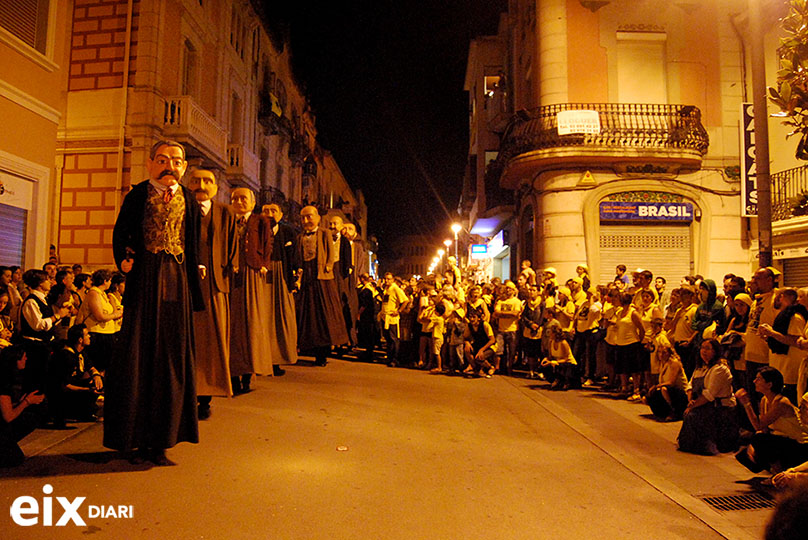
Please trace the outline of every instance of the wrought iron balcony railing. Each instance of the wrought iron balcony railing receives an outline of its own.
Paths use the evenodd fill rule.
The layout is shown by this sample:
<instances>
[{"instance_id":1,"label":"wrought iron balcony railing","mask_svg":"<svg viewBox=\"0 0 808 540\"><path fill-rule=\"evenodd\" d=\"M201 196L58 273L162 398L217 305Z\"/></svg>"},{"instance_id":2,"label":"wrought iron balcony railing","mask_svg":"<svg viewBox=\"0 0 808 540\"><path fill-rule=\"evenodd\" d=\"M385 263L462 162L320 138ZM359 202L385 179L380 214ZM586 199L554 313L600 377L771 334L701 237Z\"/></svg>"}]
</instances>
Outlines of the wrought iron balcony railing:
<instances>
[{"instance_id":1,"label":"wrought iron balcony railing","mask_svg":"<svg viewBox=\"0 0 808 540\"><path fill-rule=\"evenodd\" d=\"M513 115L503 136L498 159L490 165L492 174L501 174L510 160L522 154L544 150L556 150L574 154L579 158L611 151L617 153L629 150L639 154L636 159L649 159L649 156L670 153L673 158L680 156L685 163L700 159L707 151L709 143L708 135L701 121L701 113L697 107L688 105L608 103L565 103L545 106L530 110L522 110ZM559 135L557 116L561 111L594 111L598 113L600 128L598 133Z\"/></svg>"},{"instance_id":2,"label":"wrought iron balcony railing","mask_svg":"<svg viewBox=\"0 0 808 540\"><path fill-rule=\"evenodd\" d=\"M784 220L794 217L808 215L808 165L777 172L771 175L772 221L778 221Z\"/></svg>"}]
</instances>

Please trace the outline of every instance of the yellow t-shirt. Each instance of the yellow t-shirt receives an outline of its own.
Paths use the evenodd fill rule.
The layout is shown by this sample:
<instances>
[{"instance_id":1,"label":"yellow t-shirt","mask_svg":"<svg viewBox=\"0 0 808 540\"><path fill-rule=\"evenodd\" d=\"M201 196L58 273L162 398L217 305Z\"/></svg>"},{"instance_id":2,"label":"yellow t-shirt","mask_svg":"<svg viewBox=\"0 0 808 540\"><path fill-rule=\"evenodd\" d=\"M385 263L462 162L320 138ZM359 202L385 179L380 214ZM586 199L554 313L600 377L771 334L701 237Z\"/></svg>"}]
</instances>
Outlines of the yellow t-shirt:
<instances>
[{"instance_id":1,"label":"yellow t-shirt","mask_svg":"<svg viewBox=\"0 0 808 540\"><path fill-rule=\"evenodd\" d=\"M509 299L497 301L495 311L499 311L497 318L498 332L515 332L518 328L518 322L522 309L522 301L515 297Z\"/></svg>"}]
</instances>

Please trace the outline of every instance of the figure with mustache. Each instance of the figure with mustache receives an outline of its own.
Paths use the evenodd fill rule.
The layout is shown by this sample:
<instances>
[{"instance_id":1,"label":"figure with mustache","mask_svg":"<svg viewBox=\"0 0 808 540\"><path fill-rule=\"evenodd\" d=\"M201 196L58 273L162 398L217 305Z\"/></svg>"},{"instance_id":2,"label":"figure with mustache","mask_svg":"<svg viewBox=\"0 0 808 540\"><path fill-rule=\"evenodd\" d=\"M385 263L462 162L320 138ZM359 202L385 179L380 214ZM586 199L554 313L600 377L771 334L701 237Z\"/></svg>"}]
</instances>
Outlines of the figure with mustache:
<instances>
[{"instance_id":1,"label":"figure with mustache","mask_svg":"<svg viewBox=\"0 0 808 540\"><path fill-rule=\"evenodd\" d=\"M273 230L274 244L271 257L271 264L267 277L271 291L272 320L269 327L270 334L274 337L276 346L272 347L273 361L273 368L275 375L283 375L284 371L279 365L295 364L298 358L297 349L297 327L294 294L296 287L296 274L300 264L298 258L297 233L294 228L283 219L284 214L279 204L273 203L263 206L262 213L268 217Z\"/></svg>"},{"instance_id":2,"label":"figure with mustache","mask_svg":"<svg viewBox=\"0 0 808 540\"><path fill-rule=\"evenodd\" d=\"M149 460L159 465L170 465L165 451L180 442L198 443L197 400L195 385L193 311L204 311L205 303L201 292L198 253L200 212L193 193L178 183L187 168L184 147L176 141L160 140L152 147L146 166L150 178L134 186L124 199L113 232L113 251L116 264L127 277L127 284L122 301L125 306L119 353L112 358L107 371L104 434L104 446L125 452L138 451L129 458L134 462Z\"/></svg>"},{"instance_id":3,"label":"figure with mustache","mask_svg":"<svg viewBox=\"0 0 808 540\"><path fill-rule=\"evenodd\" d=\"M223 396L228 397L233 395L230 376L230 295L231 277L238 264L238 239L235 214L229 206L213 200L218 191L218 179L215 171L201 167L191 167L188 177L188 186L193 192L199 205L201 216L199 260L203 267L201 271L203 296L206 304L206 311L194 313L196 377L199 420L207 419L211 413L211 396Z\"/></svg>"},{"instance_id":4,"label":"figure with mustache","mask_svg":"<svg viewBox=\"0 0 808 540\"><path fill-rule=\"evenodd\" d=\"M267 331L272 321L271 290L266 278L270 266L273 247L273 231L268 217L254 211L256 204L255 195L251 189L239 186L231 191L231 205L237 217L237 227L239 239L239 265L236 269L231 295L231 308L230 369L234 393L246 393L250 391L252 373L274 375L272 359L274 345Z\"/></svg>"}]
</instances>

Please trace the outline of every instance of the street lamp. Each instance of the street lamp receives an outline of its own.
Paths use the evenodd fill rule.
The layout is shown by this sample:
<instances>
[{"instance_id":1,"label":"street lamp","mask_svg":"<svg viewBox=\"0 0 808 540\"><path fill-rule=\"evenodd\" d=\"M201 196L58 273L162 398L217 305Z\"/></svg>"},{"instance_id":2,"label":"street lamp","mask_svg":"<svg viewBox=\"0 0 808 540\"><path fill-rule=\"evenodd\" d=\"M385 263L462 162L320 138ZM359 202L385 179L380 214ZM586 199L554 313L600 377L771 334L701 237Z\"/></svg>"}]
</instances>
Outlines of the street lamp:
<instances>
[{"instance_id":1,"label":"street lamp","mask_svg":"<svg viewBox=\"0 0 808 540\"><path fill-rule=\"evenodd\" d=\"M454 234L455 252L455 257L457 260L458 256L458 234L462 229L462 225L458 223L453 223L451 226L451 230L452 230Z\"/></svg>"}]
</instances>

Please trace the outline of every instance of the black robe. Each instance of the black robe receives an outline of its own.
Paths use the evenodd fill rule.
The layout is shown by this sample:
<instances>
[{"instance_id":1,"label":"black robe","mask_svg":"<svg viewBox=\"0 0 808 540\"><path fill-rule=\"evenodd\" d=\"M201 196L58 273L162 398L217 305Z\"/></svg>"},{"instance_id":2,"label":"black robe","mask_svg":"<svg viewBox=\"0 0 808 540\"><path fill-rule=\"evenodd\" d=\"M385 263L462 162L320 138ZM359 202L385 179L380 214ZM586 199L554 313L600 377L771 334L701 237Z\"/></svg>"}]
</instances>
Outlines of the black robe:
<instances>
[{"instance_id":1,"label":"black robe","mask_svg":"<svg viewBox=\"0 0 808 540\"><path fill-rule=\"evenodd\" d=\"M113 246L115 261L119 268L130 249L135 263L127 276L127 285L123 299L125 308L119 349L112 359L106 374L105 399L104 446L124 451L140 448L168 449L179 442L198 442L197 405L195 383L192 311L203 311L205 305L201 290L198 261L200 211L194 196L187 188L180 186L185 200L185 239L184 256L178 259L164 252L153 254L144 248L143 221L147 203L149 182L145 181L133 187L124 200L113 231Z\"/></svg>"}]
</instances>

